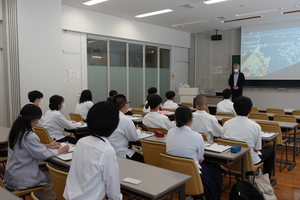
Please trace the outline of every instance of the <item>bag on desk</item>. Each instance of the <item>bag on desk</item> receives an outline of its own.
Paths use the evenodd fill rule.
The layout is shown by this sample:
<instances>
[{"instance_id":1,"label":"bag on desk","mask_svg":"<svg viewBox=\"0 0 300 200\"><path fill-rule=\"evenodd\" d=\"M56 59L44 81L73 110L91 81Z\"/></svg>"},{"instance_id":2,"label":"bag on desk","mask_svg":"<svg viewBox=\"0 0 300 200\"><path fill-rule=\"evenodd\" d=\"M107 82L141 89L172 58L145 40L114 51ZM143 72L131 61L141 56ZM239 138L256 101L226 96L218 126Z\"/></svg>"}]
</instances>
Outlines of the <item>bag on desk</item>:
<instances>
[{"instance_id":1,"label":"bag on desk","mask_svg":"<svg viewBox=\"0 0 300 200\"><path fill-rule=\"evenodd\" d=\"M253 183L253 184L257 189L257 190L261 192L265 200L277 200L277 198L274 193L274 189L270 182L269 178L269 174L264 174L263 175L261 167L260 169L259 167L258 172L255 176L249 176L249 181Z\"/></svg>"},{"instance_id":2,"label":"bag on desk","mask_svg":"<svg viewBox=\"0 0 300 200\"><path fill-rule=\"evenodd\" d=\"M245 181L241 181L238 177L237 179L237 183L233 185L231 190L230 193L230 200L262 200L264 199L262 194L249 182Z\"/></svg>"}]
</instances>

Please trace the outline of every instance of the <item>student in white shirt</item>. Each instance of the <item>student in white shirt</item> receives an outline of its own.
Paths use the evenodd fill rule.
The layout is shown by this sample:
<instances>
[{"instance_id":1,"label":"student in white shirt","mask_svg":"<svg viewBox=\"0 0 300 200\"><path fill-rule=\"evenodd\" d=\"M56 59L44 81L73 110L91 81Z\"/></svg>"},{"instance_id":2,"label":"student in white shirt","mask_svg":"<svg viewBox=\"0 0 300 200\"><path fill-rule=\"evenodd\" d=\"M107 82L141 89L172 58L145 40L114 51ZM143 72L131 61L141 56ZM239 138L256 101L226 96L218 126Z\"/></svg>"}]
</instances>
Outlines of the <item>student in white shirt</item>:
<instances>
[{"instance_id":1,"label":"student in white shirt","mask_svg":"<svg viewBox=\"0 0 300 200\"><path fill-rule=\"evenodd\" d=\"M92 98L92 94L90 90L85 90L83 91L82 92L79 101L76 106L75 111L75 113L80 114L84 120L86 120L87 114L89 110L93 105Z\"/></svg>"},{"instance_id":2,"label":"student in white shirt","mask_svg":"<svg viewBox=\"0 0 300 200\"><path fill-rule=\"evenodd\" d=\"M190 108L185 106L181 106L175 110L176 127L169 130L167 139L166 144L166 154L182 157L190 158L194 160L196 165L198 168L201 175L205 193L205 197L210 200L216 200L220 199L221 193L222 178L221 173L218 169L211 165L203 164L204 158L204 144L203 137L198 133L192 130L190 127L193 122L193 117L192 112Z\"/></svg>"},{"instance_id":3,"label":"student in white shirt","mask_svg":"<svg viewBox=\"0 0 300 200\"><path fill-rule=\"evenodd\" d=\"M165 95L168 100L163 104L162 108L165 109L176 109L178 108L178 104L173 102L175 98L175 92L173 91L167 91Z\"/></svg>"},{"instance_id":4,"label":"student in white shirt","mask_svg":"<svg viewBox=\"0 0 300 200\"><path fill-rule=\"evenodd\" d=\"M264 161L264 172L269 174L270 178L274 167L274 155L273 148L269 146L262 148L261 141L261 127L257 123L252 120L248 118L252 108L252 102L250 98L242 96L236 99L234 103L234 108L237 114L237 116L225 122L223 127L224 133L224 138L227 139L237 141L245 142L249 145L254 165Z\"/></svg>"},{"instance_id":5,"label":"student in white shirt","mask_svg":"<svg viewBox=\"0 0 300 200\"><path fill-rule=\"evenodd\" d=\"M90 135L79 140L74 151L72 161L72 165L69 171L63 196L67 200L101 200L106 197L113 200L122 200L122 195L120 191L119 170L115 151L108 140L110 136L117 127L119 122L119 110L115 104L104 101L95 104L90 110L87 117L87 123Z\"/></svg>"},{"instance_id":6,"label":"student in white shirt","mask_svg":"<svg viewBox=\"0 0 300 200\"><path fill-rule=\"evenodd\" d=\"M37 106L38 106L42 103L43 95L40 91L35 90L28 93L28 98L30 102L31 103ZM37 126L41 126L43 122L44 118L44 117L42 114L40 121L39 119L39 124L38 122Z\"/></svg>"},{"instance_id":7,"label":"student in white shirt","mask_svg":"<svg viewBox=\"0 0 300 200\"><path fill-rule=\"evenodd\" d=\"M223 100L218 103L217 106L217 112L224 113L233 113L236 117L236 113L233 107L233 102L231 100L232 95L231 93L231 89L224 89L223 92Z\"/></svg>"},{"instance_id":8,"label":"student in white shirt","mask_svg":"<svg viewBox=\"0 0 300 200\"><path fill-rule=\"evenodd\" d=\"M148 97L149 99L150 95L155 94L157 94L157 88L153 87L150 87L148 90L147 102L146 100L145 105L143 109L144 114L145 113L149 113L150 111L150 107L148 103Z\"/></svg>"},{"instance_id":9,"label":"student in white shirt","mask_svg":"<svg viewBox=\"0 0 300 200\"><path fill-rule=\"evenodd\" d=\"M77 123L73 123L72 121L66 119L60 111L62 110L65 105L63 97L58 95L54 95L50 98L49 102L50 102L49 106L50 110L47 111L44 118L44 123L43 121L42 127L46 129L48 132L52 140L56 140L58 142L69 142L75 144L77 143L77 139L67 136L64 135L64 129L74 129L82 125L82 122Z\"/></svg>"},{"instance_id":10,"label":"student in white shirt","mask_svg":"<svg viewBox=\"0 0 300 200\"><path fill-rule=\"evenodd\" d=\"M157 112L159 109L161 105L162 99L159 95L155 94L149 96L149 100L148 103L150 107L150 112L146 115L145 116L142 121L145 126L152 128L162 128L166 130L170 130L171 128L175 127L175 124L172 123L167 116L164 115Z\"/></svg>"},{"instance_id":11,"label":"student in white shirt","mask_svg":"<svg viewBox=\"0 0 300 200\"><path fill-rule=\"evenodd\" d=\"M19 188L17 189L23 189L40 185L44 185L48 183L48 176L43 172L39 168L39 160L46 160L61 153L67 152L69 149L68 145L61 147L60 143L56 142L55 141L49 144L42 144L38 136L34 133L33 129L36 125L42 115L42 111L38 106L31 104L27 104L22 108L18 117L15 121L10 131L8 141L8 158L5 171L5 177L4 177L6 185Z\"/></svg>"},{"instance_id":12,"label":"student in white shirt","mask_svg":"<svg viewBox=\"0 0 300 200\"><path fill-rule=\"evenodd\" d=\"M206 112L206 109L208 105L207 99L205 95L197 95L195 101L197 111L193 113L193 115L194 119L192 124L191 129L199 133L203 133L207 135L208 141L213 142L214 137L222 137L223 129L221 125L219 124L217 119L212 115Z\"/></svg>"},{"instance_id":13,"label":"student in white shirt","mask_svg":"<svg viewBox=\"0 0 300 200\"><path fill-rule=\"evenodd\" d=\"M134 125L133 121L131 119L124 115L127 111L129 108L129 103L131 102L128 102L125 95L121 94L117 94L113 99L113 103L117 105L119 109L119 118L120 120L117 128L108 139L110 143L116 151L116 155L120 157L126 158L137 161L142 162L144 162L143 156L140 154L130 149L129 148L129 141L134 141L132 142L138 141L141 134L141 128L138 128L140 127Z\"/></svg>"}]
</instances>

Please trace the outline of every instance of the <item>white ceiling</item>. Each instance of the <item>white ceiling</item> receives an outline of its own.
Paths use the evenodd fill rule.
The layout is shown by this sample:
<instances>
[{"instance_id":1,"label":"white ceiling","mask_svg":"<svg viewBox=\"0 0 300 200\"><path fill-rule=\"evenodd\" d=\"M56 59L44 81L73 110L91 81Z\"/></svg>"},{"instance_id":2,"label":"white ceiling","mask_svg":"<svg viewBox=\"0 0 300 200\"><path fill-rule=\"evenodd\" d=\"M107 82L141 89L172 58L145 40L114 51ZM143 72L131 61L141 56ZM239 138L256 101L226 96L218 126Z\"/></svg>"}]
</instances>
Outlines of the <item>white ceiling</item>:
<instances>
[{"instance_id":1,"label":"white ceiling","mask_svg":"<svg viewBox=\"0 0 300 200\"><path fill-rule=\"evenodd\" d=\"M230 0L226 2L222 2L208 5L203 3L204 0L109 0L105 2L91 6L82 5L88 0L62 0L63 4L85 9L103 13L141 22L191 33L197 33L207 31L213 31L217 29L220 31L225 30L235 29L242 26L292 20L300 20L300 12L296 13L283 15L281 12L286 11L300 10L297 6L300 6L300 0ZM219 17L225 17L229 20L240 19L234 15L239 14L250 13L265 10L275 9L276 8L282 8L282 11L268 12L270 13L254 14L259 15L263 17L258 19L253 19L235 22L226 23L213 19ZM171 9L174 11L169 13L143 18L136 18L133 16L165 9ZM196 24L186 25L183 27L174 27L171 25L198 21L201 20L206 20L206 22ZM190 4L195 7L188 9L181 6ZM255 15L248 15L239 18L251 17ZM249 5L242 7L240 6L245 4Z\"/></svg>"}]
</instances>

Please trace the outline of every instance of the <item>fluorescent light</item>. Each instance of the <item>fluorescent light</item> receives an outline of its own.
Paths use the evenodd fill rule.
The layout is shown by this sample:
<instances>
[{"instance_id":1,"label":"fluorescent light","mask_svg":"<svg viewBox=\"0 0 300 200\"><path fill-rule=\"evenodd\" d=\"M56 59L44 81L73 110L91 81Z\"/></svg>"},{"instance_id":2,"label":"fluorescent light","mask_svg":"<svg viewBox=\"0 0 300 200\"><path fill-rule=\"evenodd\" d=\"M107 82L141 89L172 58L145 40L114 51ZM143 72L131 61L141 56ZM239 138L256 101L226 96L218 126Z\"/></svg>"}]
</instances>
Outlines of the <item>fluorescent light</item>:
<instances>
[{"instance_id":1,"label":"fluorescent light","mask_svg":"<svg viewBox=\"0 0 300 200\"><path fill-rule=\"evenodd\" d=\"M263 13L273 12L283 10L282 8L277 8L273 9L263 10L259 11L247 13L234 15L237 17L241 17L249 15L255 15Z\"/></svg>"},{"instance_id":2,"label":"fluorescent light","mask_svg":"<svg viewBox=\"0 0 300 200\"><path fill-rule=\"evenodd\" d=\"M139 15L138 15L134 17L141 18L150 16L157 15L165 13L166 13L174 11L170 9L167 9L163 10L152 12Z\"/></svg>"},{"instance_id":3,"label":"fluorescent light","mask_svg":"<svg viewBox=\"0 0 300 200\"><path fill-rule=\"evenodd\" d=\"M92 58L97 58L101 59L103 57L99 56L92 56Z\"/></svg>"},{"instance_id":4,"label":"fluorescent light","mask_svg":"<svg viewBox=\"0 0 300 200\"><path fill-rule=\"evenodd\" d=\"M92 1L88 1L82 4L90 6L93 5L107 1L108 0L90 0Z\"/></svg>"},{"instance_id":5,"label":"fluorescent light","mask_svg":"<svg viewBox=\"0 0 300 200\"><path fill-rule=\"evenodd\" d=\"M183 26L187 25L200 23L204 22L208 22L205 20L201 20L197 21L190 22L178 24L171 25L175 27L179 26Z\"/></svg>"},{"instance_id":6,"label":"fluorescent light","mask_svg":"<svg viewBox=\"0 0 300 200\"><path fill-rule=\"evenodd\" d=\"M206 0L202 3L209 4L217 3L226 1L228 0Z\"/></svg>"}]
</instances>

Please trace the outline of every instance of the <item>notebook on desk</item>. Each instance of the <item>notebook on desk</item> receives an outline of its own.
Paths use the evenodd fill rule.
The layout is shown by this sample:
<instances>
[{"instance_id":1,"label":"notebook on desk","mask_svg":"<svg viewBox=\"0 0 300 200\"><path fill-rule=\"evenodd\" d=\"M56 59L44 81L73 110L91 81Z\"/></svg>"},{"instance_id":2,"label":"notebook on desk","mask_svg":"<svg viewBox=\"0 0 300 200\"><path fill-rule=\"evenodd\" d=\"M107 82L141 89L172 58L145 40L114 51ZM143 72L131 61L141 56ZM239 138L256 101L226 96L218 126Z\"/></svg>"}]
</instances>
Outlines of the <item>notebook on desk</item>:
<instances>
[{"instance_id":1,"label":"notebook on desk","mask_svg":"<svg viewBox=\"0 0 300 200\"><path fill-rule=\"evenodd\" d=\"M271 137L276 133L268 132L262 132L261 135L263 138L267 138Z\"/></svg>"},{"instance_id":2,"label":"notebook on desk","mask_svg":"<svg viewBox=\"0 0 300 200\"><path fill-rule=\"evenodd\" d=\"M219 153L221 153L231 148L231 146L227 145L220 144L216 143L208 144L205 143L205 150L211 151Z\"/></svg>"},{"instance_id":3,"label":"notebook on desk","mask_svg":"<svg viewBox=\"0 0 300 200\"><path fill-rule=\"evenodd\" d=\"M59 158L60 158L60 159L65 161L72 160L72 154L74 153L67 153L63 154L60 154L55 157Z\"/></svg>"}]
</instances>

